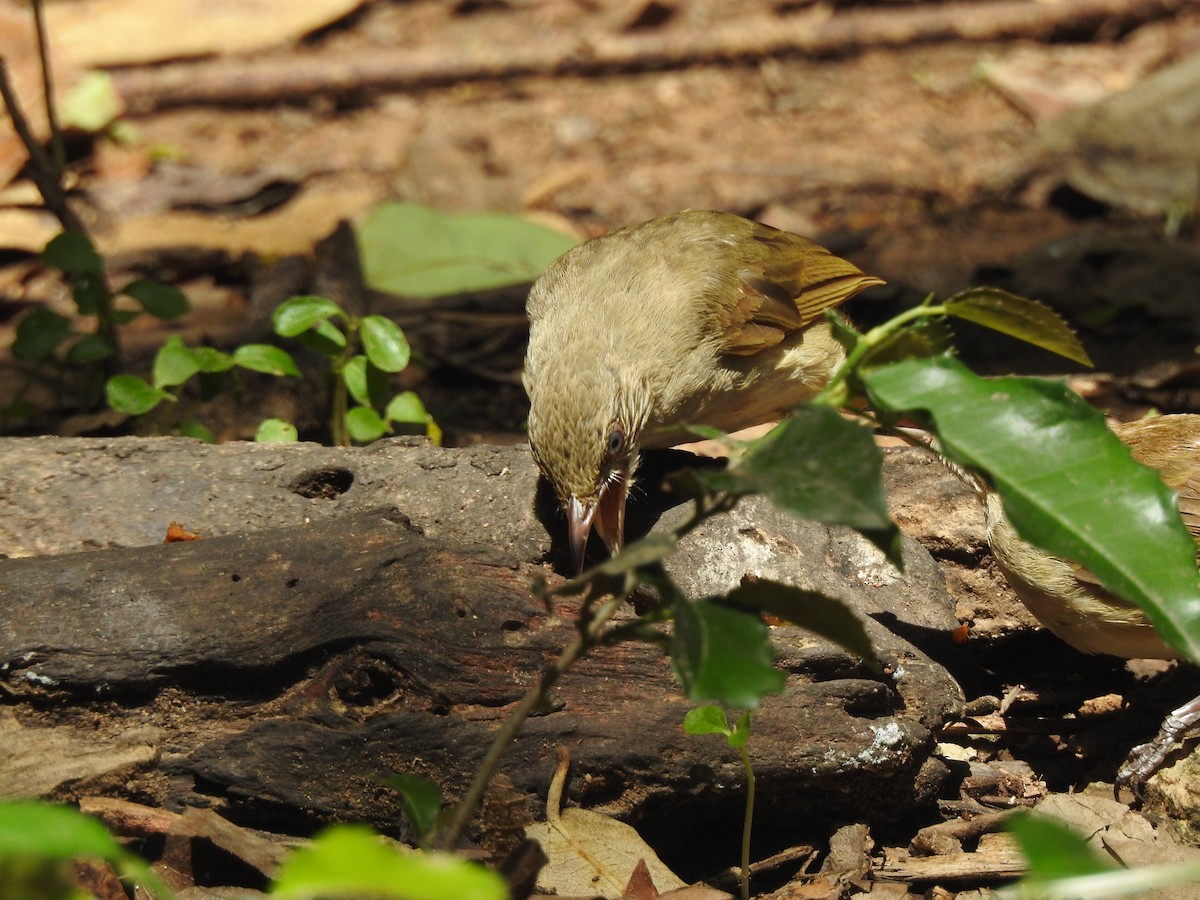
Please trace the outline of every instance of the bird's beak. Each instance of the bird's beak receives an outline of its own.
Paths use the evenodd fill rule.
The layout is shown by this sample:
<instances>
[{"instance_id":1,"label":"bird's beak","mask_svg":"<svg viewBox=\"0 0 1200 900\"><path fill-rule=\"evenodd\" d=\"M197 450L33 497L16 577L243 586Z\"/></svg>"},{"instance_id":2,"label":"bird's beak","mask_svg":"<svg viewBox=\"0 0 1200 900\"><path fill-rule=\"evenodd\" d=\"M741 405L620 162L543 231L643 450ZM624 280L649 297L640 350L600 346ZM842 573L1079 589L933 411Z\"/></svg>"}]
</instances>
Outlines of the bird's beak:
<instances>
[{"instance_id":1,"label":"bird's beak","mask_svg":"<svg viewBox=\"0 0 1200 900\"><path fill-rule=\"evenodd\" d=\"M598 500L591 502L582 502L572 495L567 506L569 539L572 561L577 572L583 572L587 540L593 526L612 554L619 552L623 544L624 520L628 480L627 476L623 475L602 488Z\"/></svg>"}]
</instances>

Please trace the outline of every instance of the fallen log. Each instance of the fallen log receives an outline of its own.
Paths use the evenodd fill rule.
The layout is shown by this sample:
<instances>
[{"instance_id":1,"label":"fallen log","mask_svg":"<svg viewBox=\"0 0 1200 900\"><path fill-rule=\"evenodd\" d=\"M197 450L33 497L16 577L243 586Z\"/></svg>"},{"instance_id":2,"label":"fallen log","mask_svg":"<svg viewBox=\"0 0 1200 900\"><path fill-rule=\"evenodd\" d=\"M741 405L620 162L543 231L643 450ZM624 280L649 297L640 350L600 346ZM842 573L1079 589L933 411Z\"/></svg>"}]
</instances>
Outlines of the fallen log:
<instances>
[{"instance_id":1,"label":"fallen log","mask_svg":"<svg viewBox=\"0 0 1200 900\"><path fill-rule=\"evenodd\" d=\"M12 558L0 561L0 685L9 695L27 756L0 765L25 767L38 794L69 798L88 793L151 799L169 809L207 805L242 823L295 834L332 819L363 819L394 829L400 806L378 780L398 770L428 775L453 795L461 791L506 712L572 635L577 606L559 597L548 607L529 593L535 576L557 578L547 561L566 558L546 529L562 530L551 503L537 502L537 477L526 448L439 449L422 443L390 442L363 449L241 444L212 446L176 439L37 439L0 440L0 462L13 476L1 490L0 548ZM836 821L870 811L881 820L893 819L938 795L947 771L932 755L934 730L959 707L962 691L939 659L957 652L948 639L955 622L937 565L916 542L905 539L906 574L900 578L872 545L852 533L798 521L754 497L688 536L669 566L694 597L729 589L747 572L824 590L856 607L893 674L875 675L853 657L791 625L772 628L788 683L754 718L753 755L761 789L760 821ZM686 736L680 726L688 706L662 653L648 644L620 644L585 657L555 688L549 708L528 722L502 769L531 802L546 790L560 744L572 751L574 800L659 827L681 842L716 819L735 820L742 789L740 760L726 747ZM133 728L151 752L115 754L121 777L103 763L53 783L61 755L120 741ZM652 459L633 529L672 527L687 512L655 490ZM158 544L171 519L207 536L201 541ZM671 824L649 821L669 801ZM39 745L35 732L75 738Z\"/></svg>"}]
</instances>

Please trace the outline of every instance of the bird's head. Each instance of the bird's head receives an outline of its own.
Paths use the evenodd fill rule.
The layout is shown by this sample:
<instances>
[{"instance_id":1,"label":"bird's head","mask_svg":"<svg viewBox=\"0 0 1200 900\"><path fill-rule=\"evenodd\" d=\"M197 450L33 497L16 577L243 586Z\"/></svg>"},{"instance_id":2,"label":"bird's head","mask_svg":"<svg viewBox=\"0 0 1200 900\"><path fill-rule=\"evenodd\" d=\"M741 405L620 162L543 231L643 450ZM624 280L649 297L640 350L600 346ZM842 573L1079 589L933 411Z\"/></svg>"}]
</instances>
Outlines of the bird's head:
<instances>
[{"instance_id":1,"label":"bird's head","mask_svg":"<svg viewBox=\"0 0 1200 900\"><path fill-rule=\"evenodd\" d=\"M582 571L587 539L593 527L614 554L622 547L626 498L639 461L639 446L651 405L650 388L630 373L607 365L584 371L580 360L598 358L592 353L562 353L549 358L526 385L530 397L529 436L533 455L543 475L550 481L567 515L570 548L575 569Z\"/></svg>"}]
</instances>

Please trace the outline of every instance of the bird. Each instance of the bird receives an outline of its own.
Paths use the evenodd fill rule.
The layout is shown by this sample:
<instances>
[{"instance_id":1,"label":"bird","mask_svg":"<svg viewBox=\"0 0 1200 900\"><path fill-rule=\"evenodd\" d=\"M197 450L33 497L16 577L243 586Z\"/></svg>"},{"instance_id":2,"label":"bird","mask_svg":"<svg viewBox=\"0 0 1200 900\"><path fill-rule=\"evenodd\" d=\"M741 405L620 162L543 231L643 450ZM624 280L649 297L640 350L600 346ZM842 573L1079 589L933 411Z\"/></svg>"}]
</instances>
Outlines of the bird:
<instances>
[{"instance_id":1,"label":"bird","mask_svg":"<svg viewBox=\"0 0 1200 900\"><path fill-rule=\"evenodd\" d=\"M1091 654L1104 654L1129 659L1181 659L1184 655L1164 641L1141 609L1104 588L1091 573L1078 564L1043 551L1019 536L1006 516L1000 498L977 479L968 479L983 495L988 540L996 562L1019 599L1041 624L1075 649ZM1158 471L1165 484L1177 493L1180 515L1193 538L1200 546L1200 414L1179 414L1158 416L1110 426L1138 462ZM1155 740L1133 749L1130 759L1118 774L1117 783L1139 784L1161 766L1169 749L1187 729L1200 720L1200 696L1169 714Z\"/></svg>"},{"instance_id":2,"label":"bird","mask_svg":"<svg viewBox=\"0 0 1200 900\"><path fill-rule=\"evenodd\" d=\"M533 457L566 513L571 557L577 571L582 571L592 525L613 554L622 548L626 501L643 449L670 447L690 438L689 426L704 425L730 432L778 419L797 404L819 392L846 357L823 313L870 286L884 283L811 240L733 214L711 210L685 210L593 238L557 258L532 285L526 302L530 330L522 380L530 401L528 432Z\"/></svg>"}]
</instances>

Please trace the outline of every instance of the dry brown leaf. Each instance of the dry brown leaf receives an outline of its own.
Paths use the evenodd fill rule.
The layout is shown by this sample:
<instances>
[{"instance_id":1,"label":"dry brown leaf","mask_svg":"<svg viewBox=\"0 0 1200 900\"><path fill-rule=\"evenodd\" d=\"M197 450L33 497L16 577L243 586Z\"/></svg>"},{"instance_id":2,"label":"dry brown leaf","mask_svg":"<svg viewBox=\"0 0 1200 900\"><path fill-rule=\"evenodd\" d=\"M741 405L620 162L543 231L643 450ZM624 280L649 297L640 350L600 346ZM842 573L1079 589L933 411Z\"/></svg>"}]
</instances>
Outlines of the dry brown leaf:
<instances>
[{"instance_id":1,"label":"dry brown leaf","mask_svg":"<svg viewBox=\"0 0 1200 900\"><path fill-rule=\"evenodd\" d=\"M340 220L351 218L383 199L383 188L369 183L310 186L283 207L270 213L242 220L191 212L173 212L133 218L120 222L112 232L100 235L98 241L100 252L111 257L113 253L183 246L218 248L234 253L255 252L264 256L279 256L308 253L318 240L332 232Z\"/></svg>"},{"instance_id":2,"label":"dry brown leaf","mask_svg":"<svg viewBox=\"0 0 1200 900\"><path fill-rule=\"evenodd\" d=\"M64 51L72 62L80 66L110 66L155 62L188 57L242 53L288 44L315 30L336 21L362 5L363 0L254 0L250 2L214 4L205 0L82 0L78 2L50 4L46 10L47 25L55 46Z\"/></svg>"},{"instance_id":3,"label":"dry brown leaf","mask_svg":"<svg viewBox=\"0 0 1200 900\"><path fill-rule=\"evenodd\" d=\"M561 895L602 896L608 898L621 898L634 870L643 862L656 890L663 892L684 887L684 882L668 869L631 826L594 811L575 808L560 811L562 795L569 759L560 747L560 763L550 787L547 802L547 821L526 826L527 836L538 840L550 861L541 871L537 883L539 888L556 892Z\"/></svg>"},{"instance_id":4,"label":"dry brown leaf","mask_svg":"<svg viewBox=\"0 0 1200 900\"><path fill-rule=\"evenodd\" d=\"M40 253L48 241L60 232L60 227L50 214L37 210L11 208L0 210L0 248L35 253Z\"/></svg>"}]
</instances>

